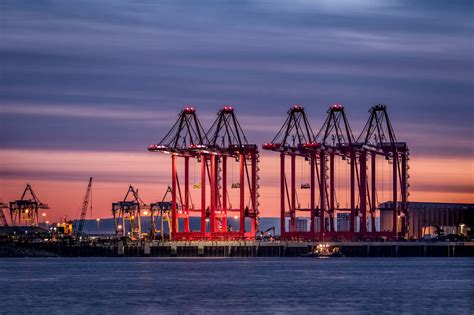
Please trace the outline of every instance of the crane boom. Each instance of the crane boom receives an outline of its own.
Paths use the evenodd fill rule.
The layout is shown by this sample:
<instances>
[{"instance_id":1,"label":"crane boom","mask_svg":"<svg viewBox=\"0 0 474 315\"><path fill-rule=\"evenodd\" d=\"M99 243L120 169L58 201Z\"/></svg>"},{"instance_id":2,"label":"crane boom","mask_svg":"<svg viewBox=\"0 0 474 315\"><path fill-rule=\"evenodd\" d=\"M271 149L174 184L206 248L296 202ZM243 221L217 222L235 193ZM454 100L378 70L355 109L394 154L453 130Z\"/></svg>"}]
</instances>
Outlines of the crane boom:
<instances>
[{"instance_id":1,"label":"crane boom","mask_svg":"<svg viewBox=\"0 0 474 315\"><path fill-rule=\"evenodd\" d=\"M92 186L92 177L90 177L86 192L83 200L79 223L77 231L77 236L82 235L84 223L90 199L91 192Z\"/></svg>"}]
</instances>

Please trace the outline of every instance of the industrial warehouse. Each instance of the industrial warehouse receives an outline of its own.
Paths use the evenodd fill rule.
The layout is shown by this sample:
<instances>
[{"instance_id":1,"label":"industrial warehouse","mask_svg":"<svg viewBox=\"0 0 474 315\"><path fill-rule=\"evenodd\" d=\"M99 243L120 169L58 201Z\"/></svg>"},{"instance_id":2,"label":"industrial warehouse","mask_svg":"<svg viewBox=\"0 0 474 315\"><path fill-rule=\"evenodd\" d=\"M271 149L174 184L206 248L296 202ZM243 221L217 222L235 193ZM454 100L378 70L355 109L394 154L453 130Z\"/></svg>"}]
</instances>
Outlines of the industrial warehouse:
<instances>
[{"instance_id":1,"label":"industrial warehouse","mask_svg":"<svg viewBox=\"0 0 474 315\"><path fill-rule=\"evenodd\" d=\"M170 184L162 198L146 204L140 197L138 189L130 185L123 198L110 204L114 230L113 235L92 235L84 232L87 211L92 208L92 176L88 182L81 207L80 217L51 224L44 218L49 207L38 198L28 183L19 200L0 204L0 237L3 244L24 242L45 244L65 255L114 255L203 256L285 256L322 254L330 248L332 252L364 256L375 255L388 256L409 255L474 255L474 246L470 241L474 204L409 202L409 151L407 142L398 142L385 105L379 104L371 107L367 122L358 137L353 134L343 104L333 104L327 111L327 118L317 132L313 131L303 106L293 104L288 111L286 119L272 140L261 145L262 149L279 153L280 203L279 226L261 227L261 216L266 214L259 208L260 168L261 158L258 144L249 143L233 107L225 106L218 111L216 119L207 131L203 127L194 107L188 106L181 111L176 122L160 141L148 147L148 151L161 153L171 160ZM143 221L148 218L150 225L143 227Z\"/></svg>"}]
</instances>

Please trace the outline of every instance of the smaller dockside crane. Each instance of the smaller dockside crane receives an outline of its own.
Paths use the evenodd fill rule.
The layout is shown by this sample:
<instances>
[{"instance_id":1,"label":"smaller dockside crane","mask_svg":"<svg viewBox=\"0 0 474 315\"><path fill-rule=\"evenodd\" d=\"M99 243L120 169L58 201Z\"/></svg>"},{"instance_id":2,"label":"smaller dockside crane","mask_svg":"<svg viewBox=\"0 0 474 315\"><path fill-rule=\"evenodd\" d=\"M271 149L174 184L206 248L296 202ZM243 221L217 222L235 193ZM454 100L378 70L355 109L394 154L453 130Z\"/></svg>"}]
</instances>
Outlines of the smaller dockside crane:
<instances>
[{"instance_id":1,"label":"smaller dockside crane","mask_svg":"<svg viewBox=\"0 0 474 315\"><path fill-rule=\"evenodd\" d=\"M165 201L168 193L172 193L171 187L169 185L161 201L155 203L151 203L150 208L151 223L150 230L150 238L155 239L157 233L160 233L161 240L165 240L164 227L164 222L166 221L168 225L169 234L169 238L171 241L171 214L172 202L168 201ZM156 227L156 218L159 214L160 218L160 228L159 231Z\"/></svg>"},{"instance_id":2,"label":"smaller dockside crane","mask_svg":"<svg viewBox=\"0 0 474 315\"><path fill-rule=\"evenodd\" d=\"M42 203L34 192L30 184L27 184L20 199L12 202L10 202L10 210L11 224L14 226L38 226L39 222L39 210L45 209L49 209L49 205ZM30 194L30 198L26 198L28 192Z\"/></svg>"},{"instance_id":3,"label":"smaller dockside crane","mask_svg":"<svg viewBox=\"0 0 474 315\"><path fill-rule=\"evenodd\" d=\"M138 189L136 189L131 185L130 185L124 199L112 204L112 214L113 214L116 236L124 237L128 237L132 240L138 240L142 238L141 225L141 211L149 208L138 195Z\"/></svg>"},{"instance_id":4,"label":"smaller dockside crane","mask_svg":"<svg viewBox=\"0 0 474 315\"><path fill-rule=\"evenodd\" d=\"M93 178L91 177L90 177L86 191L82 203L80 217L78 224L78 226L76 232L76 237L79 238L82 236L85 219L87 212L88 208L92 209L92 182Z\"/></svg>"}]
</instances>

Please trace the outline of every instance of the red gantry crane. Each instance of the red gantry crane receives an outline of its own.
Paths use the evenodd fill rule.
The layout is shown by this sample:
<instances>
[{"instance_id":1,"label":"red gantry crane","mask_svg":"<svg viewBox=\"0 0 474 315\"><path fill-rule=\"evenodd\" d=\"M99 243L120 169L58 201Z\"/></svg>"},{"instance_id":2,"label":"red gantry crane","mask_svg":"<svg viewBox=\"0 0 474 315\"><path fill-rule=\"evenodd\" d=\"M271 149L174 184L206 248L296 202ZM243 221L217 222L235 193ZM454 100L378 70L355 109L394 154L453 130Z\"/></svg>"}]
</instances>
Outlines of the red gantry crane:
<instances>
[{"instance_id":1,"label":"red gantry crane","mask_svg":"<svg viewBox=\"0 0 474 315\"><path fill-rule=\"evenodd\" d=\"M370 110L370 116L364 128L356 142L359 151L360 159L360 199L361 203L360 210L363 218L368 208L370 210L371 218L371 234L378 236L388 236L395 239L405 236L407 232L408 220L407 204L408 202L408 189L409 185L408 180L408 170L409 150L406 142L398 142L389 118L386 105L380 104L373 106ZM381 163L391 165L391 177L392 181L391 185L392 205L392 223L391 232L384 233L386 229L382 227L383 231L376 231L375 213L378 209L377 198L378 194L377 175L378 171L385 172L377 169L377 162L382 157ZM369 156L371 161L370 168L371 172L371 184L369 190L369 181L367 177L367 167L366 162ZM360 225L363 226L362 220Z\"/></svg>"},{"instance_id":2,"label":"red gantry crane","mask_svg":"<svg viewBox=\"0 0 474 315\"><path fill-rule=\"evenodd\" d=\"M329 239L340 238L353 238L354 234L356 201L356 171L357 163L355 150L351 147L355 141L350 125L344 110L344 106L340 104L332 104L327 112L327 117L316 137L317 143L316 149L320 158L321 172L325 176L321 176L320 191L324 192L320 196L320 203L323 209L328 209L327 213L329 217L328 222L321 220L320 231L326 235ZM337 182L341 183L343 181L350 181L350 207L341 207L337 200L336 187ZM351 218L349 231L337 230L335 215L336 212L351 212ZM350 175L346 178L336 177L336 173L340 173L340 170L344 168L344 163L339 163L346 160L350 166ZM329 166L326 164L329 160ZM326 183L329 179L329 185ZM329 174L325 173L329 170Z\"/></svg>"},{"instance_id":3,"label":"red gantry crane","mask_svg":"<svg viewBox=\"0 0 474 315\"><path fill-rule=\"evenodd\" d=\"M210 214L210 238L215 239L255 239L258 222L258 171L259 153L257 144L249 144L241 126L235 114L234 108L230 106L224 106L218 113L216 119L206 134L208 140L207 147L210 152L210 181L211 191ZM228 173L230 163L238 163L239 175L237 180L229 184ZM239 219L239 231L232 231L228 223L228 212L236 214L232 217ZM233 207L228 188L238 189L239 193L238 207ZM250 218L250 230L245 232L246 218ZM249 201L246 203L246 196Z\"/></svg>"},{"instance_id":4,"label":"red gantry crane","mask_svg":"<svg viewBox=\"0 0 474 315\"><path fill-rule=\"evenodd\" d=\"M209 169L208 162L210 159L210 152L207 150L206 143L208 143L204 130L197 116L195 108L191 106L187 106L180 113L178 119L170 130L160 142L149 146L148 150L152 152L161 152L165 154L171 155L172 167L172 183L171 188L172 204L171 215L172 219L171 224L171 234L174 240L181 240L204 239L206 236L207 223L205 215L209 212L206 197L206 178L209 177ZM196 210L191 200L190 183L190 159L196 160L200 165L200 181L193 184L193 188L200 189L201 194L200 207ZM191 212L195 212L200 213L200 231L191 231L189 221ZM184 159L184 198L183 196L178 174L178 158ZM180 231L180 220L183 220L183 231Z\"/></svg>"},{"instance_id":5,"label":"red gantry crane","mask_svg":"<svg viewBox=\"0 0 474 315\"><path fill-rule=\"evenodd\" d=\"M317 210L315 197L316 169L316 149L318 145L315 140L315 136L305 113L303 106L297 105L293 105L287 113L288 115L283 125L271 142L263 144L262 148L265 150L275 151L280 153L280 202L281 216L280 221L282 239L304 239L309 240L314 239L314 234L316 227L315 219L317 215L324 223L324 202L321 202L321 210ZM310 189L310 201L309 208L302 208L297 201L296 170L296 161L297 157L310 161L310 183L301 185L301 189ZM297 231L296 220L297 222L296 211L310 212L310 231L304 229ZM286 156L290 156L290 187L288 187L285 165ZM323 173L319 174L321 179L319 188L324 187L325 170L323 169ZM287 232L286 223L286 217L289 217L289 229ZM288 203L288 211L286 211L286 203Z\"/></svg>"},{"instance_id":6,"label":"red gantry crane","mask_svg":"<svg viewBox=\"0 0 474 315\"><path fill-rule=\"evenodd\" d=\"M263 149L280 152L280 183L281 235L283 239L309 239L313 240L348 239L348 240L386 237L394 239L405 235L407 223L408 181L408 148L405 142L397 142L385 105L375 105L370 111L371 115L359 138L355 140L343 107L340 103L330 106L326 120L318 133L314 135L302 106L296 105L289 110L287 119L278 133L272 141L263 145ZM391 231L377 229L376 217L378 195L378 186L384 185L384 169L377 170L377 158L380 156L393 165L391 170L392 210L393 215ZM310 182L300 187L311 190L309 208L303 208L299 205L296 183L296 158L303 158L310 161ZM297 211L310 211L310 231L303 231L297 227ZM340 221L335 218L336 213L350 212L350 224L345 224L343 214ZM285 162L286 156L290 156L290 186L287 181ZM345 207L340 205L342 189L349 193ZM369 181L367 160L370 154L371 159L370 176ZM341 172L347 170L347 176L341 176ZM286 217L289 217L289 227L286 227ZM377 177L377 171L381 173L382 179ZM367 223L367 215L371 216ZM346 184L347 189L341 188ZM339 191L335 189L339 185ZM317 199L316 193L320 193Z\"/></svg>"}]
</instances>

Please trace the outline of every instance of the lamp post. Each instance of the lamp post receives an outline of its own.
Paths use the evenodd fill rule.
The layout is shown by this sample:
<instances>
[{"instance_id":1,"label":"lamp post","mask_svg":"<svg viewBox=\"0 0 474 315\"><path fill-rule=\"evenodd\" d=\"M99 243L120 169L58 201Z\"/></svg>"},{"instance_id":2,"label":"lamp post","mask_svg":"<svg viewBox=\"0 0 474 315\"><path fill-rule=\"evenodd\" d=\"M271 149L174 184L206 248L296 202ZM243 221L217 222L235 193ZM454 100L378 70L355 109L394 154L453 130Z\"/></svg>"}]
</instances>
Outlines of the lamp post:
<instances>
[{"instance_id":1,"label":"lamp post","mask_svg":"<svg viewBox=\"0 0 474 315\"><path fill-rule=\"evenodd\" d=\"M235 224L236 223L238 227L239 225L239 216L238 215L234 215L233 219L234 218L236 220ZM233 224L232 229L234 226Z\"/></svg>"},{"instance_id":2,"label":"lamp post","mask_svg":"<svg viewBox=\"0 0 474 315\"><path fill-rule=\"evenodd\" d=\"M43 224L44 226L45 222L46 213L42 213L43 220Z\"/></svg>"},{"instance_id":3,"label":"lamp post","mask_svg":"<svg viewBox=\"0 0 474 315\"><path fill-rule=\"evenodd\" d=\"M97 234L100 235L100 220L102 219L98 218L96 219L97 225Z\"/></svg>"},{"instance_id":4,"label":"lamp post","mask_svg":"<svg viewBox=\"0 0 474 315\"><path fill-rule=\"evenodd\" d=\"M149 212L145 210L143 213L145 217L145 222L144 227L145 225L145 232L147 229L147 217L149 213L147 213Z\"/></svg>"}]
</instances>

